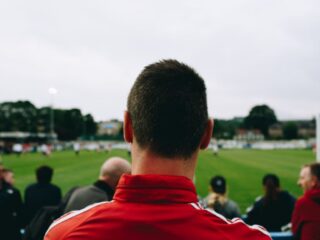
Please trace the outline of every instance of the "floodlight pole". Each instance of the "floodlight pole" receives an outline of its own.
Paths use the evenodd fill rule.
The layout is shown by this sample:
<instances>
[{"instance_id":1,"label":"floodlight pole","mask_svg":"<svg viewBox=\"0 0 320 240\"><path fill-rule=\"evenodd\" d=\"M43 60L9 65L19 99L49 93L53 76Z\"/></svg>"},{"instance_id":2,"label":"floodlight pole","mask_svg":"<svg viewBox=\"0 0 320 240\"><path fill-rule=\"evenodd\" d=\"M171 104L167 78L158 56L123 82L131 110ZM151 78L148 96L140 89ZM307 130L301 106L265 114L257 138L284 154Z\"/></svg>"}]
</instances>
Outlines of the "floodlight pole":
<instances>
[{"instance_id":1,"label":"floodlight pole","mask_svg":"<svg viewBox=\"0 0 320 240\"><path fill-rule=\"evenodd\" d=\"M320 114L318 114L318 116L316 118L316 158L317 162L320 162Z\"/></svg>"},{"instance_id":2,"label":"floodlight pole","mask_svg":"<svg viewBox=\"0 0 320 240\"><path fill-rule=\"evenodd\" d=\"M54 99L53 95L51 95L52 97L51 107L50 110L50 134L51 138L53 138L54 130L54 115L53 106L54 108L53 97Z\"/></svg>"},{"instance_id":3,"label":"floodlight pole","mask_svg":"<svg viewBox=\"0 0 320 240\"><path fill-rule=\"evenodd\" d=\"M54 88L49 88L49 90L48 90L51 97L50 115L50 138L53 142L54 136L54 96L57 92L58 91Z\"/></svg>"}]
</instances>

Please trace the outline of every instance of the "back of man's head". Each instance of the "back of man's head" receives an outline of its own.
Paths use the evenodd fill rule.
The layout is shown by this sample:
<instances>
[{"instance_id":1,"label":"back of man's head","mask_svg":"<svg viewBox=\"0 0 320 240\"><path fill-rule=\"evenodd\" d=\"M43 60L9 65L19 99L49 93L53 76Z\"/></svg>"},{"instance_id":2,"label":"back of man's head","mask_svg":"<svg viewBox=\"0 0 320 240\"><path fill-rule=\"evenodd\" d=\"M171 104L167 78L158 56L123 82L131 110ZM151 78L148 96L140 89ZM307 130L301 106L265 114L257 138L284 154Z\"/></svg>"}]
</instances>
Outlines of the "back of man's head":
<instances>
[{"instance_id":1,"label":"back of man's head","mask_svg":"<svg viewBox=\"0 0 320 240\"><path fill-rule=\"evenodd\" d=\"M102 166L101 166L99 179L105 181L111 188L115 189L122 174L126 174L131 172L131 164L126 160L122 158L118 157L113 157L108 159L107 159Z\"/></svg>"},{"instance_id":2,"label":"back of man's head","mask_svg":"<svg viewBox=\"0 0 320 240\"><path fill-rule=\"evenodd\" d=\"M5 168L3 170L3 178L8 184L13 185L14 185L14 175L13 170Z\"/></svg>"},{"instance_id":3,"label":"back of man's head","mask_svg":"<svg viewBox=\"0 0 320 240\"><path fill-rule=\"evenodd\" d=\"M262 180L262 184L264 188L264 191L265 203L269 203L268 204L274 200L276 200L278 196L277 194L280 190L280 181L277 175L270 173L264 176Z\"/></svg>"},{"instance_id":4,"label":"back of man's head","mask_svg":"<svg viewBox=\"0 0 320 240\"><path fill-rule=\"evenodd\" d=\"M193 69L186 65L175 60L165 60L146 66L135 82L128 97L127 108L131 118L134 135L139 147L143 150L147 148L158 155L169 158L180 157L187 159L194 153L199 146L207 125L208 119L206 92L204 81Z\"/></svg>"},{"instance_id":5,"label":"back of man's head","mask_svg":"<svg viewBox=\"0 0 320 240\"><path fill-rule=\"evenodd\" d=\"M216 175L218 176L214 176L211 180L210 183L212 191L219 194L225 194L226 192L226 179L222 176Z\"/></svg>"},{"instance_id":6,"label":"back of man's head","mask_svg":"<svg viewBox=\"0 0 320 240\"><path fill-rule=\"evenodd\" d=\"M262 181L262 185L264 186L271 185L275 187L273 188L279 188L280 186L280 181L277 175L270 173L271 174L267 174L263 177Z\"/></svg>"},{"instance_id":7,"label":"back of man's head","mask_svg":"<svg viewBox=\"0 0 320 240\"><path fill-rule=\"evenodd\" d=\"M51 167L47 166L40 166L40 167L36 169L36 173L37 181L40 183L44 183L46 184L51 182L52 177L53 173L53 169Z\"/></svg>"}]
</instances>

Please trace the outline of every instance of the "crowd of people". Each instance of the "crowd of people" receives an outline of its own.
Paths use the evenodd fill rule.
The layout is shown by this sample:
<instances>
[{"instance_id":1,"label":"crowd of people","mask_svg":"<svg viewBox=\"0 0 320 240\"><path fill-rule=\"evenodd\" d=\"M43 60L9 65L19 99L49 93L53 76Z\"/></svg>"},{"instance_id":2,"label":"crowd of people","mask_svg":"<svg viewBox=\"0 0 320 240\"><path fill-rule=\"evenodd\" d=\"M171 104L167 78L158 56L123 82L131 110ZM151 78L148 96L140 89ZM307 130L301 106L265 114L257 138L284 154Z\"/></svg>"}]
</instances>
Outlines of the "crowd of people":
<instances>
[{"instance_id":1,"label":"crowd of people","mask_svg":"<svg viewBox=\"0 0 320 240\"><path fill-rule=\"evenodd\" d=\"M302 189L305 194L296 201L295 197L286 191L281 189L279 177L274 174L267 174L262 178L262 183L264 194L256 199L252 206L247 209L246 214L241 216L238 204L228 198L226 180L223 176L214 176L210 182L210 187L211 191L204 201L206 207L213 210L225 217L230 219L240 217L249 225L257 224L263 226L270 232L274 232L287 231L291 229L296 239L320 239L320 234L319 228L320 224L320 163L312 163L302 167L298 181L298 184Z\"/></svg>"},{"instance_id":2,"label":"crowd of people","mask_svg":"<svg viewBox=\"0 0 320 240\"><path fill-rule=\"evenodd\" d=\"M269 231L280 231L282 227L291 223L294 236L298 239L307 240L316 240L320 238L320 163L313 163L302 167L298 183L304 191L304 195L297 200L289 193L281 189L279 177L274 174L268 174L263 177L262 182L264 193L247 211L246 216L241 216L238 203L228 198L227 179L222 175L214 176L210 182L210 193L200 204L193 181L199 151L206 148L211 140L214 123L208 116L205 83L196 71L188 66L175 60L163 60L146 67L137 78L129 94L125 113L123 130L125 139L131 146L132 167L125 159L115 157L107 160L102 166L97 180L91 185L83 187L73 187L62 199L60 187L51 184L53 169L48 166L42 166L36 169L37 182L28 186L25 191L24 205L20 193L14 186L14 176L12 171L0 166L0 229L1 239L15 240L21 238L21 229L25 230L22 238L30 240L41 239L49 240L114 239L211 239L238 239L265 240L270 239Z\"/></svg>"},{"instance_id":3,"label":"crowd of people","mask_svg":"<svg viewBox=\"0 0 320 240\"><path fill-rule=\"evenodd\" d=\"M119 157L112 157L104 162L100 169L100 173L97 180L91 185L82 187L74 187L62 198L61 191L59 187L51 183L53 173L53 169L48 166L42 166L36 169L36 176L37 182L29 185L25 190L24 200L23 204L19 190L14 187L14 174L12 170L7 169L0 165L1 181L1 190L0 200L1 213L0 236L9 236L5 239L37 239L31 236L35 230L30 227L38 227L33 223L30 225L33 219L39 221L36 216L42 214L45 207L56 207L57 214L54 218L61 216L64 213L83 209L91 204L108 201L112 201L115 190L121 175L131 173L131 167L128 161ZM264 192L263 196L258 197L252 206L247 209L246 214L241 215L240 208L236 202L228 198L227 182L225 177L218 175L213 177L210 181L210 192L201 202L203 208L210 209L228 219L241 218L249 225L257 224L263 226L270 232L277 232L289 229L292 221L292 231L298 236L310 236L310 240L315 235L320 222L319 214L317 206L320 204L319 183L320 164L315 163L303 166L298 183L306 194L296 203L296 199L290 193L280 188L280 181L277 175L273 174L266 174L262 180L262 184ZM38 239L42 239L44 232L43 232ZM21 231L27 228L27 232ZM45 228L50 226L46 224Z\"/></svg>"},{"instance_id":4,"label":"crowd of people","mask_svg":"<svg viewBox=\"0 0 320 240\"><path fill-rule=\"evenodd\" d=\"M73 187L62 199L61 188L51 183L54 171L51 167L44 165L37 168L35 172L36 178L36 182L31 184L25 189L24 196L24 201L22 201L20 191L14 187L14 175L12 170L6 169L1 163L0 168L0 239L9 240L32 240L43 239L45 232L49 226L42 222L44 217L51 222L49 218L56 218L65 213L75 210L79 210L97 202L111 201L113 197L115 189L122 174L127 174L131 172L131 166L128 161L119 157L112 157L104 162L101 167L99 177L92 185L83 187Z\"/></svg>"}]
</instances>

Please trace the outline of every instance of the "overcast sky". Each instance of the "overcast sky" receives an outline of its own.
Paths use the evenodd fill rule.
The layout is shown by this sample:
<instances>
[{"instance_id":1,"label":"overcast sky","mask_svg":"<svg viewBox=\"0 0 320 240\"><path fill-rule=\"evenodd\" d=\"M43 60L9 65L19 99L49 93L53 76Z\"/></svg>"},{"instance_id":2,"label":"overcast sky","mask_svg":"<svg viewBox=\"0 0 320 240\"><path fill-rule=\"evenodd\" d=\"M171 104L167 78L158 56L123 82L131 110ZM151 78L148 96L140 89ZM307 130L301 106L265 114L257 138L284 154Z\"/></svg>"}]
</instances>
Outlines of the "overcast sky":
<instances>
[{"instance_id":1,"label":"overcast sky","mask_svg":"<svg viewBox=\"0 0 320 240\"><path fill-rule=\"evenodd\" d=\"M279 119L292 119L311 118L320 112L320 1L295 0L217 1L162 0L158 1L143 0L111 1L84 0L62 1L26 1L2 0L0 4L0 101L30 100L38 107L49 105L51 101L47 90L54 86L58 91L54 98L54 107L67 108L78 107L85 113L90 113L98 120L105 120L113 118L121 119L126 106L126 97L135 79L144 66L160 59L174 58L193 66L206 81L210 116L221 118L228 118L247 115L251 107L258 104L267 104L274 109Z\"/></svg>"}]
</instances>

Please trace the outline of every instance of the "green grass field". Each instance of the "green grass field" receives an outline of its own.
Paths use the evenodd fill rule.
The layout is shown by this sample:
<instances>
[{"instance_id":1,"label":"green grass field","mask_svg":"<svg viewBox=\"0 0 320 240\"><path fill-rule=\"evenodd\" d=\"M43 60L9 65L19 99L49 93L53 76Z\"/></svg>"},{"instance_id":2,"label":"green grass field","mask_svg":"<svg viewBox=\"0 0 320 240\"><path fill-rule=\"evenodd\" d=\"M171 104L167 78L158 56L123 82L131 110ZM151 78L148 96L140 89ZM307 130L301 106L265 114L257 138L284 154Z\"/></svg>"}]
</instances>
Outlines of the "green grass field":
<instances>
[{"instance_id":1,"label":"green grass field","mask_svg":"<svg viewBox=\"0 0 320 240\"><path fill-rule=\"evenodd\" d=\"M208 191L208 184L212 176L218 174L224 175L227 179L230 199L231 198L238 202L243 213L248 206L251 205L255 198L262 194L261 180L264 174L269 173L275 173L280 177L282 188L289 190L294 196L298 196L302 193L296 183L300 167L304 164L314 161L315 157L311 150L221 150L218 156L214 156L211 151L205 151L201 152L196 173L196 184L199 195L203 197L207 195ZM83 152L77 157L72 151L60 152L56 152L49 158L45 157L40 154L29 153L18 157L14 155L5 155L1 157L6 168L14 169L16 182L16 186L22 193L27 185L35 181L34 171L38 166L46 164L53 167L55 171L53 182L62 188L63 194L74 186L80 186L90 184L97 178L101 164L109 157L114 156L121 156L129 160L128 152L120 150L114 150L108 153L100 152Z\"/></svg>"}]
</instances>

